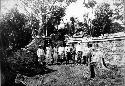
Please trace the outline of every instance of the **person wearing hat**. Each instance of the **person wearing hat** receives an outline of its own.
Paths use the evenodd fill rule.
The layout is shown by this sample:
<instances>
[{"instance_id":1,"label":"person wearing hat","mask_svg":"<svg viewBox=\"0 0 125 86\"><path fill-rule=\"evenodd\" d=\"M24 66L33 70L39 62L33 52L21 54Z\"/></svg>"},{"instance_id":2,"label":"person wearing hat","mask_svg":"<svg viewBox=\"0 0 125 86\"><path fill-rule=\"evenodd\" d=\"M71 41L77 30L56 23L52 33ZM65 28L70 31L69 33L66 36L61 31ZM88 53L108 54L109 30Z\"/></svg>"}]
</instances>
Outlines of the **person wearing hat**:
<instances>
[{"instance_id":1,"label":"person wearing hat","mask_svg":"<svg viewBox=\"0 0 125 86\"><path fill-rule=\"evenodd\" d=\"M37 50L38 62L43 65L45 58L45 54L43 49L41 45L40 44Z\"/></svg>"}]
</instances>

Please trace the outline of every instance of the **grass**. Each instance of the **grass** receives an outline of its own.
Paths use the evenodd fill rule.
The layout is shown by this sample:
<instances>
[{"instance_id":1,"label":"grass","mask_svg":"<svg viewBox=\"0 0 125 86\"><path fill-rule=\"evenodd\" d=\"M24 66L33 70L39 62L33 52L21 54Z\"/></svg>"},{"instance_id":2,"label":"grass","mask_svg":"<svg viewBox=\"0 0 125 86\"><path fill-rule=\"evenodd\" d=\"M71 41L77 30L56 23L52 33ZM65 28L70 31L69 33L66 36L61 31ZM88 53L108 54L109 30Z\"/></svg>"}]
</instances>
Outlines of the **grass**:
<instances>
[{"instance_id":1,"label":"grass","mask_svg":"<svg viewBox=\"0 0 125 86\"><path fill-rule=\"evenodd\" d=\"M37 75L33 77L25 77L25 80L22 82L25 82L27 86L124 86L125 83L124 82L125 79L124 74L121 73L120 70L116 72L117 71L105 70L100 69L98 72L97 70L97 76L92 80L89 79L90 76L89 69L88 67L84 65L79 65L72 64L68 65L57 65L49 66L48 68L52 69L57 70L57 71L47 74L41 75ZM125 68L124 71L125 73Z\"/></svg>"}]
</instances>

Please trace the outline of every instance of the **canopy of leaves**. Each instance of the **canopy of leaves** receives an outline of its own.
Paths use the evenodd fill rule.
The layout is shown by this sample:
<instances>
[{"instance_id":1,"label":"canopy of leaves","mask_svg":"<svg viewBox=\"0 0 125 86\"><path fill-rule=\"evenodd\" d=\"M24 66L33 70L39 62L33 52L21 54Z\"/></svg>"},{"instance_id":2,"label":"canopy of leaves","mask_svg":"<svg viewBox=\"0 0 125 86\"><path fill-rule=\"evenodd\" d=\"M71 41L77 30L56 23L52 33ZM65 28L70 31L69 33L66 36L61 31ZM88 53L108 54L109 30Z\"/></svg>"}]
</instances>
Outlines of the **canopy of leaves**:
<instances>
[{"instance_id":1,"label":"canopy of leaves","mask_svg":"<svg viewBox=\"0 0 125 86\"><path fill-rule=\"evenodd\" d=\"M124 0L120 0L122 1L118 3L114 3L113 8L112 6L113 10L113 18L111 19L115 20L119 20L124 24L125 24L124 19L124 11L125 9Z\"/></svg>"},{"instance_id":2,"label":"canopy of leaves","mask_svg":"<svg viewBox=\"0 0 125 86\"><path fill-rule=\"evenodd\" d=\"M33 24L34 23L32 23L32 27L31 25L28 18L23 14L19 13L18 10L14 9L12 9L10 13L5 16L3 20L0 24L1 33L0 31L1 39L1 43L4 49L10 48L10 46L12 50L16 50L26 46L31 40L32 38L32 29L35 28L37 29L38 27L38 22L35 21L37 20L33 20L31 21L33 22L37 22Z\"/></svg>"},{"instance_id":3,"label":"canopy of leaves","mask_svg":"<svg viewBox=\"0 0 125 86\"><path fill-rule=\"evenodd\" d=\"M39 72L44 69L40 69L39 70L38 65L36 52L30 50L36 49L32 48L34 49L29 49L30 51L24 51L20 49L23 48L27 45L29 44L32 39L32 33L34 29L38 30L39 28L39 22L34 16L30 16L28 17L25 15L21 13L19 13L17 9L12 9L10 13L3 17L2 21L0 23L0 31L1 43L2 49L0 49L0 53L2 56L2 61L4 65L1 67L4 68L5 66L5 70L8 70L12 72L17 73L17 72L26 75L30 75L30 76ZM37 44L39 41L37 42L36 40Z\"/></svg>"},{"instance_id":4,"label":"canopy of leaves","mask_svg":"<svg viewBox=\"0 0 125 86\"><path fill-rule=\"evenodd\" d=\"M92 32L92 36L100 36L101 34L110 33L111 28L112 24L112 20L109 18L112 17L113 12L112 11L110 8L110 5L106 3L102 3L104 4L99 5L96 10L95 12L96 20L95 18L92 22L93 25L92 30L93 28Z\"/></svg>"},{"instance_id":5,"label":"canopy of leaves","mask_svg":"<svg viewBox=\"0 0 125 86\"><path fill-rule=\"evenodd\" d=\"M124 27L122 27L119 23L115 22L114 24L113 22L111 29L111 33L115 33L125 31Z\"/></svg>"},{"instance_id":6,"label":"canopy of leaves","mask_svg":"<svg viewBox=\"0 0 125 86\"><path fill-rule=\"evenodd\" d=\"M51 14L50 18L47 18L45 14L44 16L44 20L42 20L46 22L44 23L43 24L43 28L42 28L44 32L45 35L46 33L46 28L47 30L47 36L49 36L54 33L55 33L56 30L54 29L56 29L55 26L60 24L61 18L66 14L64 13L65 9L63 8L58 8L57 10L53 11L52 12L52 16Z\"/></svg>"}]
</instances>

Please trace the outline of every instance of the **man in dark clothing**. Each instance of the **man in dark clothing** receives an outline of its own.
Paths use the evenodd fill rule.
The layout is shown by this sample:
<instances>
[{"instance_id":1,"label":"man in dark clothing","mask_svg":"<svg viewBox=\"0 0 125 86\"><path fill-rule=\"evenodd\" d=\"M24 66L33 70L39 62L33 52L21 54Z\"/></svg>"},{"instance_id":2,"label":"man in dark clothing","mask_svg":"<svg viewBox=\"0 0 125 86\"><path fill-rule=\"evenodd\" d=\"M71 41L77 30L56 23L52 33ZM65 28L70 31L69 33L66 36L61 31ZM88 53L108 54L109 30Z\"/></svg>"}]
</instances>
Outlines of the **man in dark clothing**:
<instances>
[{"instance_id":1,"label":"man in dark clothing","mask_svg":"<svg viewBox=\"0 0 125 86\"><path fill-rule=\"evenodd\" d=\"M82 62L84 65L87 64L87 57L85 56L83 56L83 61Z\"/></svg>"},{"instance_id":2,"label":"man in dark clothing","mask_svg":"<svg viewBox=\"0 0 125 86\"><path fill-rule=\"evenodd\" d=\"M66 64L68 64L72 57L71 52L69 51L67 51L67 57L66 55L67 59L66 57L67 61L66 59Z\"/></svg>"}]
</instances>

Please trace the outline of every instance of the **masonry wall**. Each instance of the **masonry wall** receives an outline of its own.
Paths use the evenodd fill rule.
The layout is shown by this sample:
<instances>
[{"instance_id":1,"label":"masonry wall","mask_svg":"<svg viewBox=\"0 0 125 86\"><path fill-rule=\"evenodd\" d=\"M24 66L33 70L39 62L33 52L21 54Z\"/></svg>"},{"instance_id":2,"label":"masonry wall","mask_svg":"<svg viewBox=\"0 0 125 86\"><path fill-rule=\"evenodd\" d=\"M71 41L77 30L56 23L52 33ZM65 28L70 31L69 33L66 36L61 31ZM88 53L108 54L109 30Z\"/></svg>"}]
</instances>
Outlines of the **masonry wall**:
<instances>
[{"instance_id":1,"label":"masonry wall","mask_svg":"<svg viewBox=\"0 0 125 86\"><path fill-rule=\"evenodd\" d=\"M111 64L121 66L125 66L125 39L121 40L114 40L110 41L98 42L99 46L99 49L103 52L103 56L104 56L106 62Z\"/></svg>"}]
</instances>

